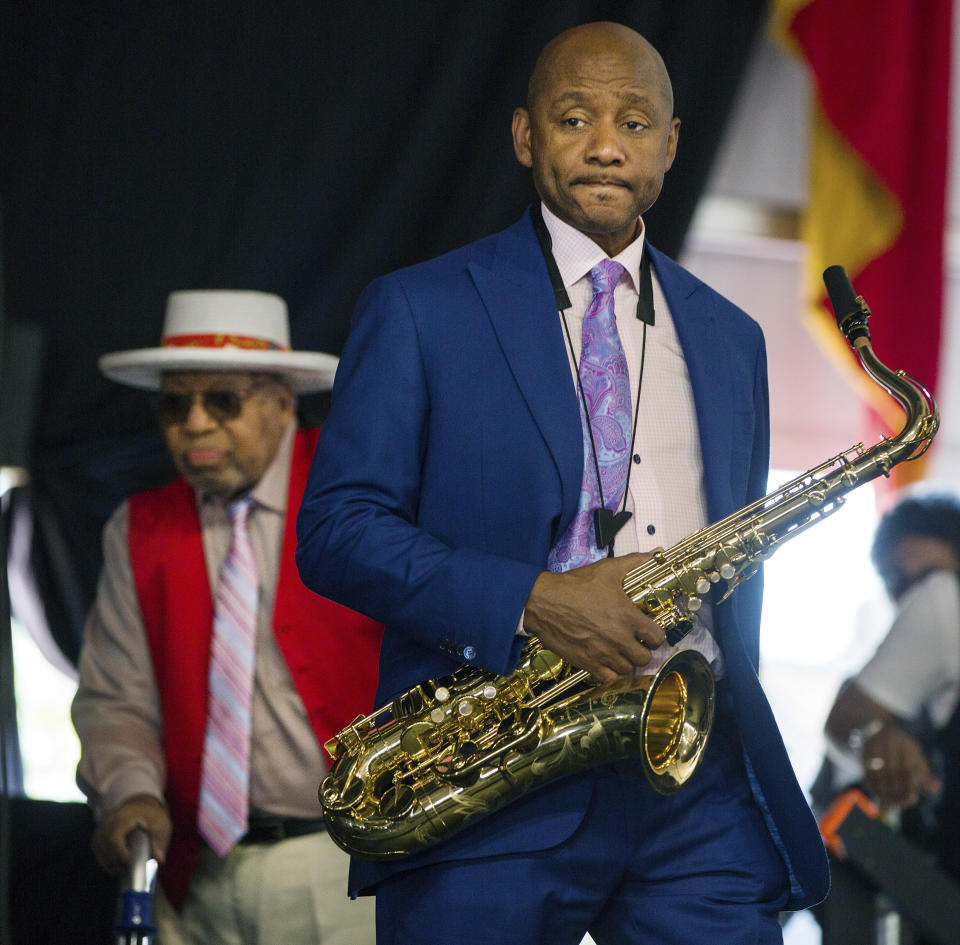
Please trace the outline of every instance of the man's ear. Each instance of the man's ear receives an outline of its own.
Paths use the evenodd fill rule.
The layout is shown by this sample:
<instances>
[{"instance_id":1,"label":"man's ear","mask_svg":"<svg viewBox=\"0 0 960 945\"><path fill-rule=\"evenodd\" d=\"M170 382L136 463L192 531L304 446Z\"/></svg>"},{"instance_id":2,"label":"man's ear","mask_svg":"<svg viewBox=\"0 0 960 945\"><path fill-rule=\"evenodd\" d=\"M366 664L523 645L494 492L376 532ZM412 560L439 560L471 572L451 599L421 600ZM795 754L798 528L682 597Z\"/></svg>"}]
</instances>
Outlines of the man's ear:
<instances>
[{"instance_id":1,"label":"man's ear","mask_svg":"<svg viewBox=\"0 0 960 945\"><path fill-rule=\"evenodd\" d=\"M517 108L514 113L512 123L512 135L515 154L520 163L526 167L532 168L531 128L529 112L524 108Z\"/></svg>"},{"instance_id":2,"label":"man's ear","mask_svg":"<svg viewBox=\"0 0 960 945\"><path fill-rule=\"evenodd\" d=\"M279 399L282 411L288 412L292 415L295 414L297 406L297 397L292 385L289 381L283 380L278 386Z\"/></svg>"},{"instance_id":3,"label":"man's ear","mask_svg":"<svg viewBox=\"0 0 960 945\"><path fill-rule=\"evenodd\" d=\"M671 122L671 128L668 137L666 153L665 172L669 170L675 159L679 136L680 126L680 118L674 117Z\"/></svg>"}]
</instances>

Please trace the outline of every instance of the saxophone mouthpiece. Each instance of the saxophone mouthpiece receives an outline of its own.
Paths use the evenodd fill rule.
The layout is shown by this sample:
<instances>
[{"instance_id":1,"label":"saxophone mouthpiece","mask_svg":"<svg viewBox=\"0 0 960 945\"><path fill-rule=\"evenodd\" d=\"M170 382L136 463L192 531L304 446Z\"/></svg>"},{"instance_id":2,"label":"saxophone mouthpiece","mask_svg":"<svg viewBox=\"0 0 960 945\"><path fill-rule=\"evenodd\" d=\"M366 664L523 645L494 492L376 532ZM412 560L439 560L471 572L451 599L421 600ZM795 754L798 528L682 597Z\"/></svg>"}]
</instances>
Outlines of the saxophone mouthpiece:
<instances>
[{"instance_id":1,"label":"saxophone mouthpiece","mask_svg":"<svg viewBox=\"0 0 960 945\"><path fill-rule=\"evenodd\" d=\"M856 295L844 267L836 264L827 268L823 273L823 279L838 326L850 343L863 336L869 340L870 335L867 323L870 313L863 299Z\"/></svg>"}]
</instances>

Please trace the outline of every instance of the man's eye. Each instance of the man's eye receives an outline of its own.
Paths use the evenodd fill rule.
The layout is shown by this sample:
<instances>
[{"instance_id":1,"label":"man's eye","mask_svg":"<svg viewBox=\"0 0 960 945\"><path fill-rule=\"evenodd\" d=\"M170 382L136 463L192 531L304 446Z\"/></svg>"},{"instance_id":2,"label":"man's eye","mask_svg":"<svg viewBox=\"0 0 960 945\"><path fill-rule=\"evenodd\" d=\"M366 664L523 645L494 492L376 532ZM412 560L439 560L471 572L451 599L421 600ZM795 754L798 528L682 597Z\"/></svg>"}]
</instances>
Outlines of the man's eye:
<instances>
[{"instance_id":1,"label":"man's eye","mask_svg":"<svg viewBox=\"0 0 960 945\"><path fill-rule=\"evenodd\" d=\"M580 118L571 116L564 119L563 122L566 126L573 128L579 127L583 125L583 120Z\"/></svg>"},{"instance_id":2,"label":"man's eye","mask_svg":"<svg viewBox=\"0 0 960 945\"><path fill-rule=\"evenodd\" d=\"M631 120L624 123L625 127L629 130L634 131L643 129L648 126L643 122L638 120Z\"/></svg>"}]
</instances>

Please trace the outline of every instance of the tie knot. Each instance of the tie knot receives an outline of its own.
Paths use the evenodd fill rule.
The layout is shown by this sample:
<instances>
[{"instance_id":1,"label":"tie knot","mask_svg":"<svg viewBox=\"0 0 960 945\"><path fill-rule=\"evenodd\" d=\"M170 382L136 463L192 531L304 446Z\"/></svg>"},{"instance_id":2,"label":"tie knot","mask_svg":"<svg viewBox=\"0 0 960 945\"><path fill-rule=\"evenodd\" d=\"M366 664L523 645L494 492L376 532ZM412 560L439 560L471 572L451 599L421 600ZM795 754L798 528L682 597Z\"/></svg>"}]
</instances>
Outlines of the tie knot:
<instances>
[{"instance_id":1,"label":"tie knot","mask_svg":"<svg viewBox=\"0 0 960 945\"><path fill-rule=\"evenodd\" d=\"M596 266L590 270L594 294L611 293L625 271L624 265L609 259L605 259Z\"/></svg>"},{"instance_id":2,"label":"tie knot","mask_svg":"<svg viewBox=\"0 0 960 945\"><path fill-rule=\"evenodd\" d=\"M249 513L255 502L251 496L247 495L228 504L227 509L234 530L240 529L245 527Z\"/></svg>"}]
</instances>

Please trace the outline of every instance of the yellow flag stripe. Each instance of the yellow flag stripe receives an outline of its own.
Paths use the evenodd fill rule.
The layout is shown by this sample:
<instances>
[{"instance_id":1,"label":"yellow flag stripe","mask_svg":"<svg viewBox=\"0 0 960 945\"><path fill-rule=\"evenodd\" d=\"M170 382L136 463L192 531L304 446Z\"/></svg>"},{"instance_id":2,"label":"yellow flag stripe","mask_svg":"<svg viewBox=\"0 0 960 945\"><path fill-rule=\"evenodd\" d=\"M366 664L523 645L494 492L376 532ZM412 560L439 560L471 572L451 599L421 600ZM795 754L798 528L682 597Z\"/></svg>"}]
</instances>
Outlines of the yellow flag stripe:
<instances>
[{"instance_id":1,"label":"yellow flag stripe","mask_svg":"<svg viewBox=\"0 0 960 945\"><path fill-rule=\"evenodd\" d=\"M807 248L804 278L804 293L808 326L845 375L852 380L859 394L895 429L900 421L897 405L873 383L853 361L827 310L822 305L825 295L821 274L828 265L842 264L853 279L872 260L886 252L896 241L903 227L903 211L897 199L826 119L816 103L811 133L811 192L801 223L801 236Z\"/></svg>"}]
</instances>

